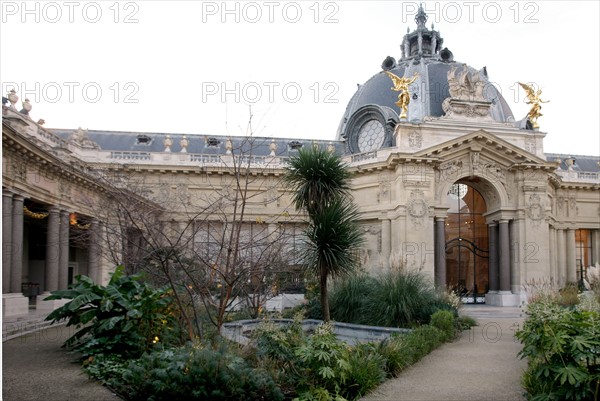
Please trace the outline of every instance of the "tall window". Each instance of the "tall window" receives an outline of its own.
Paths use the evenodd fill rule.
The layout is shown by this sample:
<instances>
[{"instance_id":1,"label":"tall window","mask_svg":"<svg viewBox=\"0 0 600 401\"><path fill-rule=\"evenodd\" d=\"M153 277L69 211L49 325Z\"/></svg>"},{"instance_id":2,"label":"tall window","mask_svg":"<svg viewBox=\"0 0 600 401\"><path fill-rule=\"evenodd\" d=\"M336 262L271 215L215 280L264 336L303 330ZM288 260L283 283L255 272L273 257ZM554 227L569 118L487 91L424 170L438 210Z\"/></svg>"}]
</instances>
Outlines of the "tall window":
<instances>
[{"instance_id":1,"label":"tall window","mask_svg":"<svg viewBox=\"0 0 600 401\"><path fill-rule=\"evenodd\" d=\"M591 265L592 257L591 235L591 231L586 229L579 229L575 231L576 251L576 258L577 278L580 283L584 277L585 279L585 269Z\"/></svg>"},{"instance_id":2,"label":"tall window","mask_svg":"<svg viewBox=\"0 0 600 401\"><path fill-rule=\"evenodd\" d=\"M484 214L487 210L485 200L477 190L467 184L454 184L447 196L448 216L446 222L446 249L447 285L462 296L464 302L484 302L481 298L488 290L489 283L488 262L488 232Z\"/></svg>"}]
</instances>

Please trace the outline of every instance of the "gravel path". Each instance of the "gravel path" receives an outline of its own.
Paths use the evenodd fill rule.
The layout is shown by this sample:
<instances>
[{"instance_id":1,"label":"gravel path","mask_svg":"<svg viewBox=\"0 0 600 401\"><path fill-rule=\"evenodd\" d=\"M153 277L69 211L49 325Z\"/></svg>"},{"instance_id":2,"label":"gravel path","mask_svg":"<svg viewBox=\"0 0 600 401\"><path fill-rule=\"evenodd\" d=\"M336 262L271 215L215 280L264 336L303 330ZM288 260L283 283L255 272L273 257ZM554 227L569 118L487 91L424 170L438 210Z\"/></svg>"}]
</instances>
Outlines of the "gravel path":
<instances>
[{"instance_id":1,"label":"gravel path","mask_svg":"<svg viewBox=\"0 0 600 401\"><path fill-rule=\"evenodd\" d=\"M521 401L525 399L522 395L524 391L520 384L522 372L526 369L527 363L516 356L522 346L514 337L515 328L523 323L518 308L503 308L499 311L486 306L464 307L464 313L476 318L479 325L462 333L458 339L435 350L416 364L406 370L398 378L387 381L361 401L500 401Z\"/></svg>"},{"instance_id":2,"label":"gravel path","mask_svg":"<svg viewBox=\"0 0 600 401\"><path fill-rule=\"evenodd\" d=\"M75 355L67 352L60 345L72 334L71 329L64 326L54 326L39 332L27 335L7 341L2 344L2 400L7 401L116 401L121 400L105 387L91 380L83 373Z\"/></svg>"}]
</instances>

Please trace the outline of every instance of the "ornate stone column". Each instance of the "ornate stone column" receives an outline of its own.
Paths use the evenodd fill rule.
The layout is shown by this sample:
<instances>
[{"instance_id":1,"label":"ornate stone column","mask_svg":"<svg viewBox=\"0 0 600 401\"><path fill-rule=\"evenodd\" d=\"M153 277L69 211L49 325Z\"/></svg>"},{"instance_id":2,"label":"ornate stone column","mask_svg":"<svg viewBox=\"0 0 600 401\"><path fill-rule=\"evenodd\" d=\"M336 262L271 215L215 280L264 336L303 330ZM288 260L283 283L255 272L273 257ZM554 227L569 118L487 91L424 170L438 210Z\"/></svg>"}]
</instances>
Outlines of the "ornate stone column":
<instances>
[{"instance_id":1,"label":"ornate stone column","mask_svg":"<svg viewBox=\"0 0 600 401\"><path fill-rule=\"evenodd\" d=\"M389 271L390 269L391 241L391 221L388 219L383 219L381 222L381 256L383 264L382 266L385 271Z\"/></svg>"},{"instance_id":2,"label":"ornate stone column","mask_svg":"<svg viewBox=\"0 0 600 401\"><path fill-rule=\"evenodd\" d=\"M556 229L557 241L557 252L556 250L557 258L558 280L558 286L562 287L566 284L567 278L567 271L566 252L565 229Z\"/></svg>"},{"instance_id":3,"label":"ornate stone column","mask_svg":"<svg viewBox=\"0 0 600 401\"><path fill-rule=\"evenodd\" d=\"M10 293L11 271L12 236L12 194L3 190L2 215L2 293Z\"/></svg>"},{"instance_id":4,"label":"ornate stone column","mask_svg":"<svg viewBox=\"0 0 600 401\"><path fill-rule=\"evenodd\" d=\"M509 220L500 220L499 223L499 292L510 293L510 250L509 225Z\"/></svg>"},{"instance_id":5,"label":"ornate stone column","mask_svg":"<svg viewBox=\"0 0 600 401\"><path fill-rule=\"evenodd\" d=\"M47 223L46 254L45 285L44 291L45 293L58 290L59 278L59 259L60 255L59 238L60 231L59 210L55 207L51 207L49 213Z\"/></svg>"},{"instance_id":6,"label":"ornate stone column","mask_svg":"<svg viewBox=\"0 0 600 401\"><path fill-rule=\"evenodd\" d=\"M68 211L64 210L60 212L60 221L59 244L59 255L58 278L58 289L62 290L68 288L68 276L69 254L69 246L70 220Z\"/></svg>"},{"instance_id":7,"label":"ornate stone column","mask_svg":"<svg viewBox=\"0 0 600 401\"><path fill-rule=\"evenodd\" d=\"M435 286L445 288L446 284L446 263L445 240L445 231L446 217L435 217L435 227L434 231L435 239L434 258L435 266Z\"/></svg>"},{"instance_id":8,"label":"ornate stone column","mask_svg":"<svg viewBox=\"0 0 600 401\"><path fill-rule=\"evenodd\" d=\"M497 293L499 288L498 246L498 223L493 222L488 225L489 255L489 289L488 293Z\"/></svg>"},{"instance_id":9,"label":"ornate stone column","mask_svg":"<svg viewBox=\"0 0 600 401\"><path fill-rule=\"evenodd\" d=\"M11 258L10 293L22 293L22 277L23 255L23 232L24 214L23 210L24 202L24 198L18 194L13 197L12 218L12 235Z\"/></svg>"},{"instance_id":10,"label":"ornate stone column","mask_svg":"<svg viewBox=\"0 0 600 401\"><path fill-rule=\"evenodd\" d=\"M576 258L576 250L575 233L575 229L569 228L566 232L566 255L567 277L567 283L577 283Z\"/></svg>"}]
</instances>

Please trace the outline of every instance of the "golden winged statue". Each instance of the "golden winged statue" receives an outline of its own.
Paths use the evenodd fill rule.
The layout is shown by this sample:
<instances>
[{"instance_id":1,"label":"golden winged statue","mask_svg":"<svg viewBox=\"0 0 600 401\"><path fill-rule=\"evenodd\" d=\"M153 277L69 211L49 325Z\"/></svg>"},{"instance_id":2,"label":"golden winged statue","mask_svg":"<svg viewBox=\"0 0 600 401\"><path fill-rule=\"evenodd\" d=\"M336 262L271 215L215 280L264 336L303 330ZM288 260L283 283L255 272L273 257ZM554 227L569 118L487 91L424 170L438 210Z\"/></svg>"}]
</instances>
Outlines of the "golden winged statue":
<instances>
[{"instance_id":1,"label":"golden winged statue","mask_svg":"<svg viewBox=\"0 0 600 401\"><path fill-rule=\"evenodd\" d=\"M401 92L398 97L398 101L395 103L401 110L400 118L407 119L407 109L410 102L409 85L416 81L419 76L416 71L412 79L410 78L399 77L388 71L384 71L392 80L394 85L391 89L395 91Z\"/></svg>"},{"instance_id":2,"label":"golden winged statue","mask_svg":"<svg viewBox=\"0 0 600 401\"><path fill-rule=\"evenodd\" d=\"M526 91L526 95L529 100L525 103L532 105L530 110L527 115L528 119L532 122L533 128L539 128L537 120L541 115L541 103L548 103L548 101L543 101L540 99L541 93L541 88L535 91L533 87L529 85L518 82L521 87Z\"/></svg>"}]
</instances>

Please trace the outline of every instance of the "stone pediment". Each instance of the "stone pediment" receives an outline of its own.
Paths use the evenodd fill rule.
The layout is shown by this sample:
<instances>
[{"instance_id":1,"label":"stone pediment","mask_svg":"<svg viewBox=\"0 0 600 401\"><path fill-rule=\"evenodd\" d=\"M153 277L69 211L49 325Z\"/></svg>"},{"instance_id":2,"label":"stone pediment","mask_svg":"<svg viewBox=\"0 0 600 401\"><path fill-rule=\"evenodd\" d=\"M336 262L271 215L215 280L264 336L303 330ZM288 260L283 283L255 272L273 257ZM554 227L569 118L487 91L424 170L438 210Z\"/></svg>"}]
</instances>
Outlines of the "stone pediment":
<instances>
[{"instance_id":1,"label":"stone pediment","mask_svg":"<svg viewBox=\"0 0 600 401\"><path fill-rule=\"evenodd\" d=\"M548 174L558 168L556 163L547 161L485 131L481 130L437 145L418 152L412 157L417 157L436 160L435 174L436 186L435 198L437 202L441 202L444 196L450 189L451 185L462 180L467 180L483 195L491 210L515 201L515 196L517 189L514 184L515 178L519 175L524 178L526 187L533 191L544 191L547 184Z\"/></svg>"},{"instance_id":2,"label":"stone pediment","mask_svg":"<svg viewBox=\"0 0 600 401\"><path fill-rule=\"evenodd\" d=\"M481 155L491 159L507 167L518 165L553 170L557 167L555 163L547 161L483 130L479 130L470 134L441 143L419 151L414 154L415 157L432 158L436 158L442 161L457 159L462 157L466 154L470 154L471 163L476 164Z\"/></svg>"}]
</instances>

